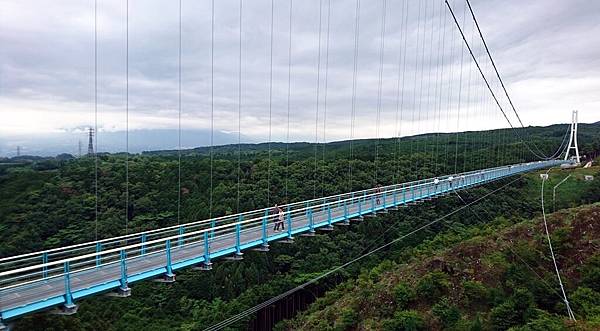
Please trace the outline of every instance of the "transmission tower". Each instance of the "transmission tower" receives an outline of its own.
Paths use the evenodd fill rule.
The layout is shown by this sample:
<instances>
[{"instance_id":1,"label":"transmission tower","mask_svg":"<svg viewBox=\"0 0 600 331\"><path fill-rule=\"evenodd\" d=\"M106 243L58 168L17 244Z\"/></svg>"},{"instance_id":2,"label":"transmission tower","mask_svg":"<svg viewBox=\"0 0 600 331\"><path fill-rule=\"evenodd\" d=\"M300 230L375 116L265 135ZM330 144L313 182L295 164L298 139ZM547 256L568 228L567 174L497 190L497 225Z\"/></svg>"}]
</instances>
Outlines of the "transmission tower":
<instances>
[{"instance_id":1,"label":"transmission tower","mask_svg":"<svg viewBox=\"0 0 600 331\"><path fill-rule=\"evenodd\" d=\"M21 154L21 147L19 146L17 146L17 156L20 156Z\"/></svg>"},{"instance_id":2,"label":"transmission tower","mask_svg":"<svg viewBox=\"0 0 600 331\"><path fill-rule=\"evenodd\" d=\"M78 140L78 157L81 158L82 154L82 144L81 140Z\"/></svg>"},{"instance_id":3,"label":"transmission tower","mask_svg":"<svg viewBox=\"0 0 600 331\"><path fill-rule=\"evenodd\" d=\"M94 130L93 128L89 128L89 133L88 150L88 156L90 156L94 155L94 147L93 142Z\"/></svg>"},{"instance_id":4,"label":"transmission tower","mask_svg":"<svg viewBox=\"0 0 600 331\"><path fill-rule=\"evenodd\" d=\"M570 128L570 133L569 144L565 154L564 160L568 160L571 149L575 149L575 155L576 163L579 164L580 162L580 157L578 149L577 139L578 117L578 112L579 111L575 110L572 113L572 120Z\"/></svg>"}]
</instances>

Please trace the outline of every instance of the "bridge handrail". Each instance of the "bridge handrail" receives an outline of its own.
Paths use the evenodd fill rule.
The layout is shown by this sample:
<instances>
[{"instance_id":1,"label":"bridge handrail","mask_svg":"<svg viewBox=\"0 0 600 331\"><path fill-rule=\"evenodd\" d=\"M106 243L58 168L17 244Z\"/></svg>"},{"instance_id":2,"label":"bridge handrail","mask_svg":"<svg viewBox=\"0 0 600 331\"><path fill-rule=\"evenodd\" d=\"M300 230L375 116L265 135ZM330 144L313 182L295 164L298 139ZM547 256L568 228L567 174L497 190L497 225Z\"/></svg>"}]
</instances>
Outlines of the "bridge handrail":
<instances>
[{"instance_id":1,"label":"bridge handrail","mask_svg":"<svg viewBox=\"0 0 600 331\"><path fill-rule=\"evenodd\" d=\"M270 218L276 218L278 215L266 215L242 220L234 223L230 223L186 233L173 235L168 237L164 237L148 241L86 254L63 259L5 271L0 273L0 277L8 276L22 272L53 266L75 261L91 258L101 257L105 255L131 249L161 243L165 243L169 240L180 239L195 236L210 231L229 229L238 225L248 224L257 221L262 221L265 217ZM376 191L367 195L361 195L339 200L326 202L318 205L286 211L283 214L295 213L324 206L328 206L340 202L344 202L356 199L360 199L369 198L384 193ZM394 192L409 188L414 188L431 184L438 177L406 183L389 185L384 188L395 187L384 192ZM507 167L505 166L476 171L472 171L453 175L449 175L442 177L441 181L448 180L456 176L462 177L472 174L481 174L490 172ZM359 192L366 192L376 190L378 188L358 191ZM417 185L407 186L407 184L421 182ZM323 200L323 198L318 199L313 199L313 201ZM342 196L342 193L335 196Z\"/></svg>"},{"instance_id":2,"label":"bridge handrail","mask_svg":"<svg viewBox=\"0 0 600 331\"><path fill-rule=\"evenodd\" d=\"M120 236L85 242L64 247L60 247L1 258L0 259L0 264L29 257L38 257L43 254L47 254L64 251L67 252L74 249L89 248L93 248L98 243L102 244L118 242L128 238L137 238L143 235L164 233L172 230L176 230L182 227L186 227L200 225L208 223L217 222L229 219L235 219L251 213L261 213L274 208L270 206L265 208L229 215L225 215L210 219L200 220L183 224L157 229L142 231ZM377 188L370 188L366 189L342 193L325 197L317 198L282 205L279 207L286 208L302 204L309 204L316 201L332 199L347 195L354 195L377 190ZM404 186L423 181L423 179L409 182L392 184L380 187L386 190L391 187L400 185ZM489 172L502 167L496 167L479 171ZM462 173L467 174L474 172L473 171ZM449 177L453 175L448 175L444 177Z\"/></svg>"},{"instance_id":3,"label":"bridge handrail","mask_svg":"<svg viewBox=\"0 0 600 331\"><path fill-rule=\"evenodd\" d=\"M173 239L186 240L182 238L190 238L196 235L203 234L209 231L222 230L222 233L226 233L226 230L240 225L249 224L258 221L263 221L265 217L271 219L277 217L277 215L264 215L248 219L244 219L240 221L180 234L159 238L152 240L90 253L58 260L5 271L0 273L0 277L12 275L28 271L60 265L64 263L105 256L109 254L144 246L149 246L166 242ZM456 176L457 180L473 174L479 175L495 171L504 168L511 168L516 165L497 167L444 176L441 179L437 177L406 183L389 185L381 188L387 188L387 191L378 191L378 188L372 189L360 190L365 194L359 195L354 192L336 195L336 197L347 195L352 195L342 200L329 201L318 205L302 207L302 208L286 210L284 214L291 214L312 209L318 209L318 207L329 206L342 202L358 199L372 198L373 196L385 193L391 193L407 189L412 189L433 184L436 178L441 181L448 180ZM518 164L515 166L529 166L531 163L525 164ZM312 199L312 201L323 201L324 198ZM306 202L294 203L294 205L302 204L306 204ZM410 183L420 183L415 185L409 186ZM73 270L70 272L76 272L81 270ZM376 191L366 195L370 191ZM263 211L267 209L260 209Z\"/></svg>"}]
</instances>

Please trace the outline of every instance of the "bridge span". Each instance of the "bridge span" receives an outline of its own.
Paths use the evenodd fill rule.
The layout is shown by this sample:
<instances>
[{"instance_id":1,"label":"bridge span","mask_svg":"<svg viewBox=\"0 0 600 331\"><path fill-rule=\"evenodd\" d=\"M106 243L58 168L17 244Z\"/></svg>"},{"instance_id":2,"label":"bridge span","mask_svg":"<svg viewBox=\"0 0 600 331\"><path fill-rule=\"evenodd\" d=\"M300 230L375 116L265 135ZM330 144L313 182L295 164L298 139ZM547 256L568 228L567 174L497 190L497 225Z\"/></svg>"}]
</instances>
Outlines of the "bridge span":
<instances>
[{"instance_id":1,"label":"bridge span","mask_svg":"<svg viewBox=\"0 0 600 331\"><path fill-rule=\"evenodd\" d=\"M74 313L76 309L75 301L96 294L116 290L115 295L127 296L130 292L129 284L146 279L155 278L165 282L175 282L175 270L194 266L204 269L211 269L211 260L226 256L235 259L242 259L243 251L249 249L268 250L270 241L292 241L295 235L312 235L316 229L331 229L335 223L349 224L350 220L427 199L494 181L510 176L562 164L569 161L550 160L503 166L369 189L283 205L285 231L273 231L273 225L279 216L272 212L272 207L138 233L0 259L0 323L34 312L58 306L66 313Z\"/></svg>"}]
</instances>

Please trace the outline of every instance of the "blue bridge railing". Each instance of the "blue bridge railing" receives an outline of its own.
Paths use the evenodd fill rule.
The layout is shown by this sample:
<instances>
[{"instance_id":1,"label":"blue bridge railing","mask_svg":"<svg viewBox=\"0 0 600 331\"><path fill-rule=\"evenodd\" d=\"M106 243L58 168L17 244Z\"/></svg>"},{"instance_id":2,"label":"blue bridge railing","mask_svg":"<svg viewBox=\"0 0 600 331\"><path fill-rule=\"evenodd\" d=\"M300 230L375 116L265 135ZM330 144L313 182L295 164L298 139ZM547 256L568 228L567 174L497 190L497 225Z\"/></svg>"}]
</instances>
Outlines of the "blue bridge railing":
<instances>
[{"instance_id":1,"label":"blue bridge railing","mask_svg":"<svg viewBox=\"0 0 600 331\"><path fill-rule=\"evenodd\" d=\"M273 207L132 234L0 259L0 322L15 318L29 313L57 306L73 309L77 300L94 294L118 289L121 293L129 293L128 284L145 279L160 277L165 281L175 281L175 270L191 266L200 266L209 270L212 259L231 255L235 258L241 258L243 251L251 248L268 249L269 242L280 240L292 240L296 234L312 234L317 228L330 227L336 223L348 223L351 219L445 194L517 174L561 164L567 161L551 160L511 165L374 188L279 206L283 209L282 229L277 231L273 227L274 223L282 221L279 214L272 212Z\"/></svg>"}]
</instances>

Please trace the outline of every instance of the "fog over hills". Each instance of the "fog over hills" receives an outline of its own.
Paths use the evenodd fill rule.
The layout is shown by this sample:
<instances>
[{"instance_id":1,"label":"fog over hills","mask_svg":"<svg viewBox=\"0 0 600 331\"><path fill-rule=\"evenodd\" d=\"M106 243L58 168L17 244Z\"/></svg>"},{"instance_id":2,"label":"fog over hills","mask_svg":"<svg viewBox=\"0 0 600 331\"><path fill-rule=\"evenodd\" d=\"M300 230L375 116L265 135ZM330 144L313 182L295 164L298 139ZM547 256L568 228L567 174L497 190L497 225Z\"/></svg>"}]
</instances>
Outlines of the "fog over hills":
<instances>
[{"instance_id":1,"label":"fog over hills","mask_svg":"<svg viewBox=\"0 0 600 331\"><path fill-rule=\"evenodd\" d=\"M64 132L31 136L22 136L0 137L0 156L8 157L17 156L17 146L21 146L21 155L52 156L67 152L77 156L79 152L79 142L81 142L82 153L86 154L88 143L88 133L83 131L76 132ZM156 130L137 130L129 132L129 151L133 153L139 153L143 151L178 149L178 130L172 129L158 129ZM126 151L126 135L124 131L112 132L100 132L98 136L98 152L115 152ZM181 148L186 149L210 145L210 130L197 130L181 130ZM237 133L233 132L215 131L214 136L214 145L220 145L237 143L238 139ZM246 143L254 142L251 138L242 135L241 140Z\"/></svg>"}]
</instances>

